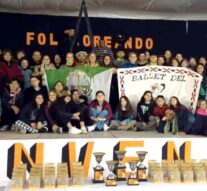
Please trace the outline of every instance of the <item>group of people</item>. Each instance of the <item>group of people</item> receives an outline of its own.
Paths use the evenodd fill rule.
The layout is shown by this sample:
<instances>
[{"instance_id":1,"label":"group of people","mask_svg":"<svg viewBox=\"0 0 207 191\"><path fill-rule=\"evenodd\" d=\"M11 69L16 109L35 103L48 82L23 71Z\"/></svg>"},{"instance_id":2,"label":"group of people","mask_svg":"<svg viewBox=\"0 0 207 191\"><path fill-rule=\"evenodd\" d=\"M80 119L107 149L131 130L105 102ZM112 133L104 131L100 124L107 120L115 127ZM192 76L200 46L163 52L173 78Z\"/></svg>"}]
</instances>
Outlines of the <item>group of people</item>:
<instances>
[{"instance_id":1,"label":"group of people","mask_svg":"<svg viewBox=\"0 0 207 191\"><path fill-rule=\"evenodd\" d=\"M28 59L26 53L22 50L18 51L15 58L10 50L5 49L1 52L0 59L0 112L1 116L0 121L0 130L15 129L22 133L54 132L59 133L66 131L73 134L87 133L96 130L122 130L151 131L156 130L161 133L170 131L175 134L181 132L188 134L196 134L207 135L207 105L206 101L207 97L206 62L205 57L200 57L198 61L193 57L188 60L184 58L182 54L178 52L173 58L170 50L166 50L164 55L157 55L147 52L141 52L138 54L131 51L126 59L124 50L118 50L115 56L112 50L105 46L104 40L100 40L99 45L91 52L80 51L76 53L68 52L65 56L65 62L59 54L54 55L53 62L49 54L42 57L41 52L37 51L33 52L31 60ZM137 110L133 110L129 100L126 96L118 97L118 85L116 72L117 68L125 68L147 66L156 66L154 65L162 66L183 67L191 69L203 76L199 96L198 107L195 114L191 113L184 105L182 105L177 97L171 97L169 104L165 103L165 99L161 94L154 100L150 91L145 92L137 105ZM96 98L89 103L85 95L79 95L77 88L68 93L62 81L57 81L53 89L49 91L42 83L42 76L46 70L54 70L63 69L69 67L81 67L109 67L113 68L110 97L109 103L105 99L105 93L101 90L96 92Z\"/></svg>"}]
</instances>

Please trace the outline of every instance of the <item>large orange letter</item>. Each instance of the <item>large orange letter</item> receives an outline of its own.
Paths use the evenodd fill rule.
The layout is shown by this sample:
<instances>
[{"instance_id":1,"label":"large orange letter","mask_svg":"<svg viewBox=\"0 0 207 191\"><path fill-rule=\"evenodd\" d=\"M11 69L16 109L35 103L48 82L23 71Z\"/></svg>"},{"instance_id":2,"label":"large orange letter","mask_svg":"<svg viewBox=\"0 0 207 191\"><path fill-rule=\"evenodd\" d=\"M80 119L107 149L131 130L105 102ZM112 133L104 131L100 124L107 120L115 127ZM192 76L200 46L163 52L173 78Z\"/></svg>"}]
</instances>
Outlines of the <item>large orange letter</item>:
<instances>
[{"instance_id":1,"label":"large orange letter","mask_svg":"<svg viewBox=\"0 0 207 191\"><path fill-rule=\"evenodd\" d=\"M46 35L43 33L39 33L37 39L39 45L41 45L41 46L46 44Z\"/></svg>"},{"instance_id":2,"label":"large orange letter","mask_svg":"<svg viewBox=\"0 0 207 191\"><path fill-rule=\"evenodd\" d=\"M169 141L163 146L162 151L162 159L165 159L171 161L177 160L181 160L181 159L185 161L183 162L189 162L191 158L191 142L189 141L184 142L184 143L180 148L180 155L178 154L174 141Z\"/></svg>"},{"instance_id":3,"label":"large orange letter","mask_svg":"<svg viewBox=\"0 0 207 191\"><path fill-rule=\"evenodd\" d=\"M27 170L30 171L30 169L35 163L38 164L43 164L44 156L44 144L42 143L37 143L32 146L30 150L30 156L22 143L16 143L10 147L8 151L8 158L7 171L7 175L10 179L11 178L13 169L16 166L22 163L22 162L27 164Z\"/></svg>"},{"instance_id":4,"label":"large orange letter","mask_svg":"<svg viewBox=\"0 0 207 191\"><path fill-rule=\"evenodd\" d=\"M35 33L33 32L26 32L26 45L31 45L31 41L34 41L34 37Z\"/></svg>"},{"instance_id":5,"label":"large orange letter","mask_svg":"<svg viewBox=\"0 0 207 191\"><path fill-rule=\"evenodd\" d=\"M55 34L51 33L49 35L50 42L50 46L58 46L58 41L55 41L54 39L54 35Z\"/></svg>"},{"instance_id":6,"label":"large orange letter","mask_svg":"<svg viewBox=\"0 0 207 191\"><path fill-rule=\"evenodd\" d=\"M70 178L72 176L72 172L71 171L73 162L76 162L76 146L75 142L70 142L65 146L63 147L62 152L62 162L67 162L68 164L69 170L69 174ZM84 167L84 174L86 178L88 176L90 161L91 161L91 157L94 144L94 142L89 142L83 146L80 151L79 158L78 162L79 161L82 162L82 163Z\"/></svg>"}]
</instances>

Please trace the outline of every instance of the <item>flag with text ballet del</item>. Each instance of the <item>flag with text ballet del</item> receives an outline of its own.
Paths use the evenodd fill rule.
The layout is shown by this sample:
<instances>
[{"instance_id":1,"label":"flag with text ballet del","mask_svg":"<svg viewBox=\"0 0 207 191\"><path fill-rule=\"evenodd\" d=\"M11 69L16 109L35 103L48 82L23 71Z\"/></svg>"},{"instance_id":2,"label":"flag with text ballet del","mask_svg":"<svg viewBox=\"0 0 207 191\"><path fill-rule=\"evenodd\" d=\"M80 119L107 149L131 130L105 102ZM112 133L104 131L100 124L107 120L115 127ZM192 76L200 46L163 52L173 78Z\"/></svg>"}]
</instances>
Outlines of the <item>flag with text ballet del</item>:
<instances>
[{"instance_id":1,"label":"flag with text ballet del","mask_svg":"<svg viewBox=\"0 0 207 191\"><path fill-rule=\"evenodd\" d=\"M152 92L154 100L158 95L163 95L168 103L171 96L175 96L179 98L180 102L189 108L190 110L195 111L197 103L202 77L197 73L189 69L177 67L149 66L150 67L141 67L122 69L118 69L118 78L119 92L119 96L125 95L129 97L129 99L135 107L136 105L144 93L144 92L148 90Z\"/></svg>"}]
</instances>

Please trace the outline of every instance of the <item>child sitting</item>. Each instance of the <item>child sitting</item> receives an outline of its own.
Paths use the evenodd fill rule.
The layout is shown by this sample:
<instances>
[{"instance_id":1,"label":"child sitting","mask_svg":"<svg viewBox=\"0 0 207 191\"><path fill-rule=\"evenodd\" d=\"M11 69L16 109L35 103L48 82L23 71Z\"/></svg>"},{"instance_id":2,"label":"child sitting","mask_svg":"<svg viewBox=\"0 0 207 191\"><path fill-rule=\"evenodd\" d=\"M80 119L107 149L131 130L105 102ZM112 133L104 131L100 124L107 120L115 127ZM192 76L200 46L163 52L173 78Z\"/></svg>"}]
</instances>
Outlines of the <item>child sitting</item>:
<instances>
[{"instance_id":1,"label":"child sitting","mask_svg":"<svg viewBox=\"0 0 207 191\"><path fill-rule=\"evenodd\" d=\"M131 105L127 97L126 96L122 96L120 99L118 106L118 108L115 114L114 120L111 121L111 125L110 126L115 130L133 130L135 128L136 124L136 120L134 120L134 113Z\"/></svg>"}]
</instances>

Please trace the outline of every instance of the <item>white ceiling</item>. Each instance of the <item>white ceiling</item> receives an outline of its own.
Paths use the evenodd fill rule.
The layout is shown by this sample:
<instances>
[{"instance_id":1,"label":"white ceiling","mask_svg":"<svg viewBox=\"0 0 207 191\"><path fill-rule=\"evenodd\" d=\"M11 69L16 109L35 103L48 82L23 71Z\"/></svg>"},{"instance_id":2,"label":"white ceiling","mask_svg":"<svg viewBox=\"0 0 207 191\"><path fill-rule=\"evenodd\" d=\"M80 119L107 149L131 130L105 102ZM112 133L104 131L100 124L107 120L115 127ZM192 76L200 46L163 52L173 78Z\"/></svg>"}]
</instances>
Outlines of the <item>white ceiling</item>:
<instances>
[{"instance_id":1,"label":"white ceiling","mask_svg":"<svg viewBox=\"0 0 207 191\"><path fill-rule=\"evenodd\" d=\"M98 17L124 18L141 19L158 19L181 20L207 20L207 0L86 0L89 16ZM77 16L79 11L82 0L0 0L0 12L26 13L29 14L37 14L60 15Z\"/></svg>"}]
</instances>

